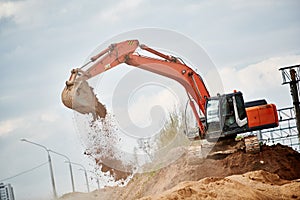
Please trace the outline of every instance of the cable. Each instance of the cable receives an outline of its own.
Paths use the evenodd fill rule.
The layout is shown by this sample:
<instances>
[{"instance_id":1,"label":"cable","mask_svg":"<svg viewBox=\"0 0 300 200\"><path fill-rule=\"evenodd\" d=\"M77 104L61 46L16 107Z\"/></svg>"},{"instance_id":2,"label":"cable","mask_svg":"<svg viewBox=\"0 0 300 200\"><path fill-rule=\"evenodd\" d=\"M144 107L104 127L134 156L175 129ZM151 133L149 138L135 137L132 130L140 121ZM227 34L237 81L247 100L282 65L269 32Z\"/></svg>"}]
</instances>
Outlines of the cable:
<instances>
[{"instance_id":1,"label":"cable","mask_svg":"<svg viewBox=\"0 0 300 200\"><path fill-rule=\"evenodd\" d=\"M5 178L0 180L0 182L4 182L5 181L19 176L32 171L45 165L49 162L48 161L46 162L45 162L35 167L24 171L10 177Z\"/></svg>"},{"instance_id":2,"label":"cable","mask_svg":"<svg viewBox=\"0 0 300 200\"><path fill-rule=\"evenodd\" d=\"M186 103L184 115L185 118L184 122L185 120L185 130L186 128L185 132L186 130L186 134L188 137L188 132L187 119L187 108L188 104L190 101L190 99L188 99Z\"/></svg>"},{"instance_id":3,"label":"cable","mask_svg":"<svg viewBox=\"0 0 300 200\"><path fill-rule=\"evenodd\" d=\"M182 62L185 66L187 66L183 59L179 57L175 57Z\"/></svg>"}]
</instances>

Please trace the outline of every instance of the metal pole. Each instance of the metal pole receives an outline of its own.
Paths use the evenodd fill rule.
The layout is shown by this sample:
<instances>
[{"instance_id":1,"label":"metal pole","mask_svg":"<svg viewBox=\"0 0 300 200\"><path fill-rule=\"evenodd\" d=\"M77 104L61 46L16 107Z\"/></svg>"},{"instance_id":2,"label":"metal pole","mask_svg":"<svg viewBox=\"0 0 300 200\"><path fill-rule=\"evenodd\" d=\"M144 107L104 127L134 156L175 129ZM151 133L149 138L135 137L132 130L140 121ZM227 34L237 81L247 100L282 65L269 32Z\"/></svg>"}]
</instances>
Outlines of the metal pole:
<instances>
[{"instance_id":1,"label":"metal pole","mask_svg":"<svg viewBox=\"0 0 300 200\"><path fill-rule=\"evenodd\" d=\"M52 186L53 194L54 199L57 199L57 194L55 184L55 182L53 170L51 158L49 151L50 150L46 147L40 144L33 142L30 141L26 139L21 139L21 141L33 144L34 145L41 147L47 151L48 157L49 167L50 171L51 181Z\"/></svg>"},{"instance_id":2,"label":"metal pole","mask_svg":"<svg viewBox=\"0 0 300 200\"><path fill-rule=\"evenodd\" d=\"M73 174L71 162L69 158L70 157L68 157L65 155L58 152L54 151L50 149L48 150L53 153L54 153L63 157L67 159L68 160L70 173L72 187L72 191L75 192L75 188Z\"/></svg>"},{"instance_id":3,"label":"metal pole","mask_svg":"<svg viewBox=\"0 0 300 200\"><path fill-rule=\"evenodd\" d=\"M54 174L52 164L51 157L49 151L47 151L48 153L48 157L50 172L52 186L54 197L54 199L57 199L57 194L55 185Z\"/></svg>"},{"instance_id":4,"label":"metal pole","mask_svg":"<svg viewBox=\"0 0 300 200\"><path fill-rule=\"evenodd\" d=\"M94 174L96 173L90 170L87 171L91 173L95 176L91 178L95 178L97 183L98 189L100 189L100 186L99 179L97 174Z\"/></svg>"},{"instance_id":5,"label":"metal pole","mask_svg":"<svg viewBox=\"0 0 300 200\"><path fill-rule=\"evenodd\" d=\"M87 171L85 167L81 164L68 161L67 162L73 163L71 164L77 165L81 167L82 167L82 168L84 171L86 182L87 187L87 191L90 192L90 190L87 176Z\"/></svg>"},{"instance_id":6,"label":"metal pole","mask_svg":"<svg viewBox=\"0 0 300 200\"><path fill-rule=\"evenodd\" d=\"M88 181L87 175L87 171L85 170L84 174L85 172L85 176L87 187L88 192L90 192Z\"/></svg>"},{"instance_id":7,"label":"metal pole","mask_svg":"<svg viewBox=\"0 0 300 200\"><path fill-rule=\"evenodd\" d=\"M97 182L98 190L100 189L99 178L97 178Z\"/></svg>"},{"instance_id":8,"label":"metal pole","mask_svg":"<svg viewBox=\"0 0 300 200\"><path fill-rule=\"evenodd\" d=\"M73 175L71 163L69 161L69 166L71 178L72 187L72 191L75 192L75 187Z\"/></svg>"},{"instance_id":9,"label":"metal pole","mask_svg":"<svg viewBox=\"0 0 300 200\"><path fill-rule=\"evenodd\" d=\"M297 84L296 75L297 75L295 69L291 69L290 71L291 81L290 83L291 93L293 99L294 109L295 107L296 122L298 133L299 136L300 134L300 113L299 100Z\"/></svg>"}]
</instances>

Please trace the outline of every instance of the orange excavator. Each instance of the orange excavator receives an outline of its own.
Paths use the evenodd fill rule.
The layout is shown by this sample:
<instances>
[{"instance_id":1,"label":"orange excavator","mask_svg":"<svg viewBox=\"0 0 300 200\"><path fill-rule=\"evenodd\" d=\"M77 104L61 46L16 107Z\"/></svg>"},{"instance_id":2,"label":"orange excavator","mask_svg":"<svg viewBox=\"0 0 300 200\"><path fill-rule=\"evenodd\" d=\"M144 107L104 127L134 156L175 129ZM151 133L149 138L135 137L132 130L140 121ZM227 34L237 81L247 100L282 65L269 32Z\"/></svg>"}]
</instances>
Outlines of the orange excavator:
<instances>
[{"instance_id":1,"label":"orange excavator","mask_svg":"<svg viewBox=\"0 0 300 200\"><path fill-rule=\"evenodd\" d=\"M211 97L200 75L187 65L180 58L162 53L143 44L139 44L139 40L128 40L122 42L113 44L96 55L90 58L90 61L80 68L73 69L64 89L62 93L62 100L65 106L83 114L92 113L95 118L105 118L106 114L106 109L104 105L99 102L91 87L88 85L87 80L115 67L123 63L173 79L182 85L185 89L190 100L189 103L196 118L199 131L195 134L187 134L188 138L192 140L203 139L210 141L225 138L234 138L237 134L274 127L278 126L278 118L276 106L273 104L269 104L264 100L259 100L245 103L241 92L234 91L234 93L219 95ZM141 55L136 52L137 47L156 56L154 57ZM253 149L257 150L257 147Z\"/></svg>"}]
</instances>

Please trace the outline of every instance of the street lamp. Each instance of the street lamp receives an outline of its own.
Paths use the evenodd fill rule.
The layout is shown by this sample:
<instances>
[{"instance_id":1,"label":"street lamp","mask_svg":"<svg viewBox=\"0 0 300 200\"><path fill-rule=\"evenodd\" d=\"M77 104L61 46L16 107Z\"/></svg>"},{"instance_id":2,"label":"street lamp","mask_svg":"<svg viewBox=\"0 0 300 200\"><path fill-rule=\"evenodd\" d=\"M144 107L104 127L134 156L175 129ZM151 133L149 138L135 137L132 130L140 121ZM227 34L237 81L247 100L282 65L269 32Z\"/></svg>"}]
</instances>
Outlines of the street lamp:
<instances>
[{"instance_id":1,"label":"street lamp","mask_svg":"<svg viewBox=\"0 0 300 200\"><path fill-rule=\"evenodd\" d=\"M75 192L75 188L73 175L71 162L69 158L70 157L68 157L65 155L58 152L54 151L50 149L48 149L49 152L54 153L63 157L67 159L69 164L70 175L71 177L72 191Z\"/></svg>"},{"instance_id":2,"label":"street lamp","mask_svg":"<svg viewBox=\"0 0 300 200\"><path fill-rule=\"evenodd\" d=\"M98 190L100 190L100 186L99 179L100 178L96 177L97 182Z\"/></svg>"},{"instance_id":3,"label":"street lamp","mask_svg":"<svg viewBox=\"0 0 300 200\"><path fill-rule=\"evenodd\" d=\"M95 178L97 183L98 189L99 190L100 189L100 185L98 176L99 175L95 174L96 173L90 170L87 171L91 173L95 176L91 178Z\"/></svg>"},{"instance_id":4,"label":"street lamp","mask_svg":"<svg viewBox=\"0 0 300 200\"><path fill-rule=\"evenodd\" d=\"M98 191L100 189L100 185L99 178L96 176L90 176L91 180L94 179L96 179L97 187L98 185ZM78 169L81 170L83 171L83 169ZM89 172L91 172L90 170Z\"/></svg>"},{"instance_id":5,"label":"street lamp","mask_svg":"<svg viewBox=\"0 0 300 200\"><path fill-rule=\"evenodd\" d=\"M65 161L75 165L77 165L81 167L82 167L82 168L84 171L86 182L87 187L87 191L90 192L90 191L87 175L87 171L85 167L81 164L69 161Z\"/></svg>"},{"instance_id":6,"label":"street lamp","mask_svg":"<svg viewBox=\"0 0 300 200\"><path fill-rule=\"evenodd\" d=\"M52 163L50 155L49 150L48 148L40 144L30 141L26 139L21 139L22 142L26 142L40 147L47 151L48 157L49 166L51 179L52 186L54 199L57 199L57 194L56 190L54 177Z\"/></svg>"}]
</instances>

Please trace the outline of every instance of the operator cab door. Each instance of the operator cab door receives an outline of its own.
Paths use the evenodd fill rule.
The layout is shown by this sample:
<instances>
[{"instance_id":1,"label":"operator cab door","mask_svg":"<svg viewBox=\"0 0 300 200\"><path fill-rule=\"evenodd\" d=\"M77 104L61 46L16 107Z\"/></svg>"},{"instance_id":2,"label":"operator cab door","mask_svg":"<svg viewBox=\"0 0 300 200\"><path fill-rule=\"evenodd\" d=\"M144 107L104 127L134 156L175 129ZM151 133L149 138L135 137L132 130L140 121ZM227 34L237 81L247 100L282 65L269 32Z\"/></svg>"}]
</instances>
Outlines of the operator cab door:
<instances>
[{"instance_id":1,"label":"operator cab door","mask_svg":"<svg viewBox=\"0 0 300 200\"><path fill-rule=\"evenodd\" d=\"M222 119L220 114L220 110L221 106L220 105L222 101L222 96L217 96L219 97L214 97L207 99L206 106L206 135L207 139L210 138L219 138L222 132Z\"/></svg>"},{"instance_id":2,"label":"operator cab door","mask_svg":"<svg viewBox=\"0 0 300 200\"><path fill-rule=\"evenodd\" d=\"M235 92L237 93L226 94L224 99L222 111L222 117L224 121L223 120L222 135L225 136L231 135L235 135L238 133L246 132L247 130L248 124L247 115L244 103L243 97L241 92Z\"/></svg>"},{"instance_id":3,"label":"operator cab door","mask_svg":"<svg viewBox=\"0 0 300 200\"><path fill-rule=\"evenodd\" d=\"M246 132L247 128L247 116L245 108L244 103L243 97L241 92L234 93L221 95L214 97L208 99L206 105L206 118L207 138L210 139L229 136L234 136L238 133Z\"/></svg>"}]
</instances>

